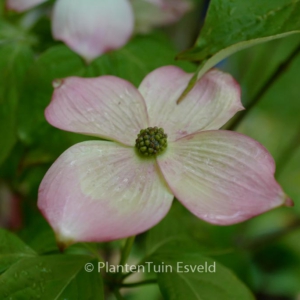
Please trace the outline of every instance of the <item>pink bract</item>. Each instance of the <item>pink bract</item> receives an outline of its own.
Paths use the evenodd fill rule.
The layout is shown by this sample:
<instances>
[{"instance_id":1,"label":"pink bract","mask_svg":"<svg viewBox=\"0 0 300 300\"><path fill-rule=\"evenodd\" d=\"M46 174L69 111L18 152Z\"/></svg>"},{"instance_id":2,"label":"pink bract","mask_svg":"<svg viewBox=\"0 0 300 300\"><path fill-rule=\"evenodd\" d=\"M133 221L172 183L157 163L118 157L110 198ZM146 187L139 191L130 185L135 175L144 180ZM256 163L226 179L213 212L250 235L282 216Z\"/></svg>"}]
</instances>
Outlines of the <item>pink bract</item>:
<instances>
[{"instance_id":1,"label":"pink bract","mask_svg":"<svg viewBox=\"0 0 300 300\"><path fill-rule=\"evenodd\" d=\"M52 34L55 39L62 41L74 51L80 55L89 63L97 57L111 50L115 50L125 45L132 35L135 27L137 32L145 32L149 31L154 27L166 25L177 21L188 11L192 8L190 0L89 0L56 0L53 7L52 20ZM7 8L15 11L22 12L49 0L6 0Z\"/></svg>"},{"instance_id":2,"label":"pink bract","mask_svg":"<svg viewBox=\"0 0 300 300\"><path fill-rule=\"evenodd\" d=\"M75 52L82 56L88 62L90 62L102 54L121 47L126 44L133 32L134 26L134 17L132 7L129 0L84 0L56 0L53 7L52 20L52 32L54 39L63 41L66 44ZM7 0L7 8L15 11L22 12L48 0Z\"/></svg>"},{"instance_id":3,"label":"pink bract","mask_svg":"<svg viewBox=\"0 0 300 300\"><path fill-rule=\"evenodd\" d=\"M138 89L125 80L112 76L104 76L96 78L84 78L72 77L56 82L52 100L46 111L46 118L50 124L60 129L105 138L113 141L93 141L76 144L62 154L47 172L40 186L38 206L55 231L59 241L66 244L81 241L107 241L126 237L140 233L152 227L166 215L172 203L173 195L196 216L213 224L228 225L243 221L281 205L291 205L291 201L286 196L274 178L275 164L270 154L262 145L250 138L235 132L219 130L236 112L242 109L239 86L231 76L215 69L204 75L182 102L177 106L176 101L185 88L192 75L174 66L167 66L158 69L147 75ZM168 147L165 152L153 159L143 159L136 154L134 147L136 137L140 130L152 126L162 127L168 135Z\"/></svg>"},{"instance_id":4,"label":"pink bract","mask_svg":"<svg viewBox=\"0 0 300 300\"><path fill-rule=\"evenodd\" d=\"M98 56L108 51L122 47L128 40L133 32L134 22L133 12L130 4L128 0L84 0L57 0L55 4L53 13L52 30L54 38L64 42L74 51L84 57L88 63Z\"/></svg>"}]
</instances>

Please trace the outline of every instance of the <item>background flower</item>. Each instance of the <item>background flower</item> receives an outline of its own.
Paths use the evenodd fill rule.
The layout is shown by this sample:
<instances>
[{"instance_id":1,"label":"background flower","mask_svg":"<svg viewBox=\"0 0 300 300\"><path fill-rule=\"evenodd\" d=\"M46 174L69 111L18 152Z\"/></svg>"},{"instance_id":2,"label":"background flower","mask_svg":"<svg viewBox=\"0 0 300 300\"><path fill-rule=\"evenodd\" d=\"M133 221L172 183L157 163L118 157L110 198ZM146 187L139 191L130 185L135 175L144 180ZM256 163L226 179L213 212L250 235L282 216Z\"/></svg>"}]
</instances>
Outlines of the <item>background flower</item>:
<instances>
[{"instance_id":1,"label":"background flower","mask_svg":"<svg viewBox=\"0 0 300 300\"><path fill-rule=\"evenodd\" d=\"M69 47L82 56L89 62L98 56L108 51L119 48L125 44L132 34L134 23L134 18L131 6L127 0L89 0L85 1L77 0L58 0L55 4L53 13L52 30L54 38L65 42Z\"/></svg>"},{"instance_id":2,"label":"background flower","mask_svg":"<svg viewBox=\"0 0 300 300\"><path fill-rule=\"evenodd\" d=\"M47 1L49 0L7 0L6 3L8 9L14 10L20 12L22 12Z\"/></svg>"},{"instance_id":3,"label":"background flower","mask_svg":"<svg viewBox=\"0 0 300 300\"><path fill-rule=\"evenodd\" d=\"M191 2L188 0L178 0L174 1L166 0L140 0L136 1L122 0L88 0L84 1L78 0L56 0L53 8L52 21L52 33L54 38L62 41L68 45L71 49L80 55L88 62L90 62L100 55L111 50L117 49L125 45L131 36L134 30L134 23L136 23L136 32L149 32L151 28L172 23L180 19L187 11L191 9ZM7 0L7 7L20 13L48 0Z\"/></svg>"},{"instance_id":4,"label":"background flower","mask_svg":"<svg viewBox=\"0 0 300 300\"><path fill-rule=\"evenodd\" d=\"M144 33L150 32L152 28L166 25L171 24L177 21L187 12L192 9L192 2L188 0L131 0L134 12L135 18L135 29L137 32Z\"/></svg>"}]
</instances>

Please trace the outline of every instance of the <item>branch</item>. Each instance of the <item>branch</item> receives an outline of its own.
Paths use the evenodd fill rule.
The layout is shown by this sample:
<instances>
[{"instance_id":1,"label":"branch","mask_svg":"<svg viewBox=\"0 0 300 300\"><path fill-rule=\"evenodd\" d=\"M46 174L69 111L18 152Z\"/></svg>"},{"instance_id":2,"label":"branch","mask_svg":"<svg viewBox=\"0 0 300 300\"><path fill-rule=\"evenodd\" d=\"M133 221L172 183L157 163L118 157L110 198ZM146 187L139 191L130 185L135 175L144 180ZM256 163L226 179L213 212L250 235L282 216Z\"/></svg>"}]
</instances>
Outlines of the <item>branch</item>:
<instances>
[{"instance_id":1,"label":"branch","mask_svg":"<svg viewBox=\"0 0 300 300\"><path fill-rule=\"evenodd\" d=\"M230 125L227 129L230 130L235 130L239 125L245 117L255 106L260 100L268 90L281 75L287 70L294 59L299 53L300 51L300 43L296 48L286 59L283 63L281 63L275 71L263 86L257 93L246 109L246 110L240 112L236 118Z\"/></svg>"},{"instance_id":2,"label":"branch","mask_svg":"<svg viewBox=\"0 0 300 300\"><path fill-rule=\"evenodd\" d=\"M128 287L126 288L137 287L142 285L151 284L156 284L157 282L157 280L155 279L148 279L150 280L139 281L141 282L129 283L122 283L121 282L120 287Z\"/></svg>"}]
</instances>

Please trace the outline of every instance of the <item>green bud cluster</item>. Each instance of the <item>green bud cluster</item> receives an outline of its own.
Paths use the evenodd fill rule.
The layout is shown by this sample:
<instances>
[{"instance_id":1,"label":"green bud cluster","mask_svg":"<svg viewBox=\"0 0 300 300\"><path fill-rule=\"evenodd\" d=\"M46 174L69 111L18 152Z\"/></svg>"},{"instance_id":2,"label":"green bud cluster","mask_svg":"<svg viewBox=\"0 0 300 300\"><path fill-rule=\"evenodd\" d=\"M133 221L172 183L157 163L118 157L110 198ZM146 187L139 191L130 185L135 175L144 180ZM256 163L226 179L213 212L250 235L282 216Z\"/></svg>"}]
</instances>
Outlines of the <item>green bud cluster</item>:
<instances>
[{"instance_id":1,"label":"green bud cluster","mask_svg":"<svg viewBox=\"0 0 300 300\"><path fill-rule=\"evenodd\" d=\"M144 156L153 156L158 154L162 152L167 146L167 134L165 134L163 129L162 128L154 127L155 128L150 127L149 128L141 130L137 137L135 147L137 148L138 152Z\"/></svg>"}]
</instances>

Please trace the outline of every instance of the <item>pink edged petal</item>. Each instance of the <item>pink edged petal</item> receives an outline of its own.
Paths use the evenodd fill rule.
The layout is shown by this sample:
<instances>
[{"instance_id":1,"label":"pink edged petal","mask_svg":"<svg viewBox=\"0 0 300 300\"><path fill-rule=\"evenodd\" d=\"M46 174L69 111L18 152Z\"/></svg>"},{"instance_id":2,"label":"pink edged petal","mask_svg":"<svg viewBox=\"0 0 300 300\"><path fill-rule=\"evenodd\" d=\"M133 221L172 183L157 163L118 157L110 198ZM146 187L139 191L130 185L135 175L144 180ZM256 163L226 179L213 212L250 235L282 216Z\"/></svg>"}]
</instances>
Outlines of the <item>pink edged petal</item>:
<instances>
[{"instance_id":1,"label":"pink edged petal","mask_svg":"<svg viewBox=\"0 0 300 300\"><path fill-rule=\"evenodd\" d=\"M97 141L89 141L74 145L62 154L51 167L46 174L40 186L39 192L38 207L56 232L57 240L65 244L81 241L106 241L123 238L140 233L153 226L163 218L170 208L173 197L160 174L155 160L141 160L136 154L134 148L121 146L113 142Z\"/></svg>"},{"instance_id":2,"label":"pink edged petal","mask_svg":"<svg viewBox=\"0 0 300 300\"><path fill-rule=\"evenodd\" d=\"M6 3L6 5L9 10L13 10L18 12L22 12L47 1L49 0L7 0Z\"/></svg>"},{"instance_id":3,"label":"pink edged petal","mask_svg":"<svg viewBox=\"0 0 300 300\"><path fill-rule=\"evenodd\" d=\"M186 13L192 9L192 2L188 0L131 0L136 21L135 28L137 32L148 33L152 28L167 25L173 23L177 21Z\"/></svg>"},{"instance_id":4,"label":"pink edged petal","mask_svg":"<svg viewBox=\"0 0 300 300\"><path fill-rule=\"evenodd\" d=\"M131 6L128 0L84 0L57 0L54 7L53 15L52 30L54 38L64 42L74 51L83 57L89 62L105 52L122 47L128 40L133 32L134 22L134 18Z\"/></svg>"},{"instance_id":5,"label":"pink edged petal","mask_svg":"<svg viewBox=\"0 0 300 300\"><path fill-rule=\"evenodd\" d=\"M46 109L45 114L47 121L52 125L61 129L74 132L102 137L102 138L115 140L130 146L134 145L138 132L142 129L147 127L148 119L146 108L143 98L135 87L130 83L122 79L112 76L104 76L96 78L88 78L70 77L62 80L58 80L53 83L55 89L52 97L52 101Z\"/></svg>"},{"instance_id":6,"label":"pink edged petal","mask_svg":"<svg viewBox=\"0 0 300 300\"><path fill-rule=\"evenodd\" d=\"M169 136L168 140L173 141L186 135L194 133L198 131L205 130L219 129L223 125L238 111L243 109L240 99L240 87L230 75L214 69L205 74L196 84L183 101L178 104L176 103L178 99L187 86L192 74L186 73L179 68L174 66L166 66L158 69L149 74L140 85L139 89L145 100L148 110L150 126L155 126L162 127Z\"/></svg>"},{"instance_id":7,"label":"pink edged petal","mask_svg":"<svg viewBox=\"0 0 300 300\"><path fill-rule=\"evenodd\" d=\"M214 224L227 225L241 222L278 206L291 204L279 185L274 179L275 165L272 157L262 145L247 136L234 132L219 130L221 131L207 131L188 136L169 144L168 149L163 156L158 157L158 164L175 197L187 207L193 214L206 221Z\"/></svg>"}]
</instances>

